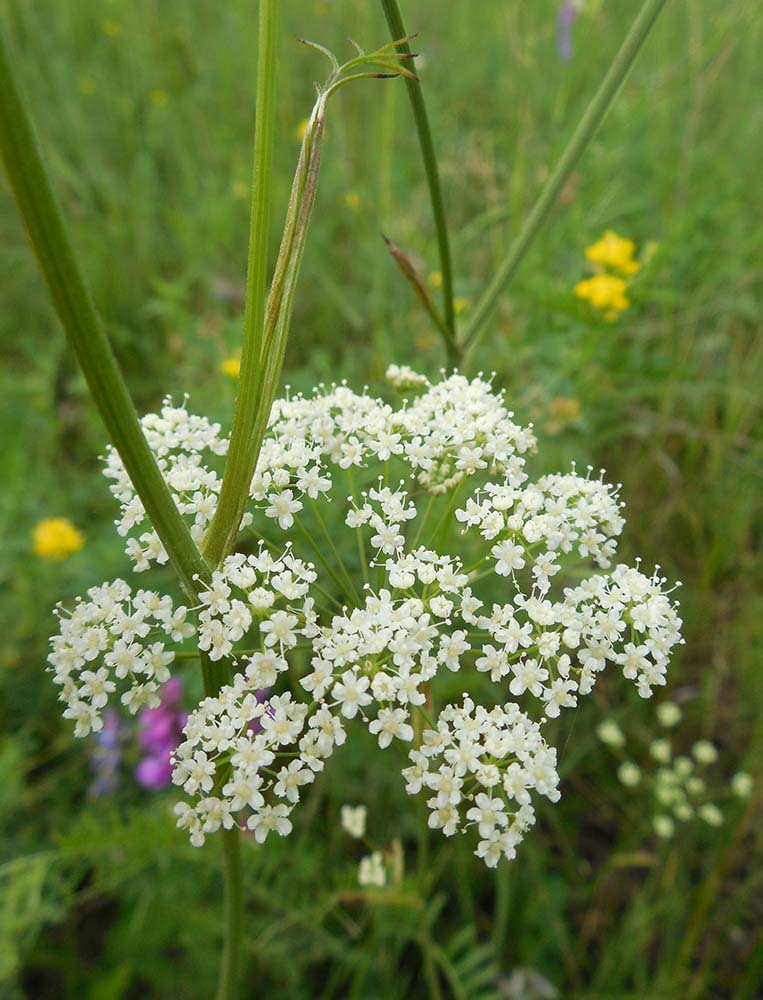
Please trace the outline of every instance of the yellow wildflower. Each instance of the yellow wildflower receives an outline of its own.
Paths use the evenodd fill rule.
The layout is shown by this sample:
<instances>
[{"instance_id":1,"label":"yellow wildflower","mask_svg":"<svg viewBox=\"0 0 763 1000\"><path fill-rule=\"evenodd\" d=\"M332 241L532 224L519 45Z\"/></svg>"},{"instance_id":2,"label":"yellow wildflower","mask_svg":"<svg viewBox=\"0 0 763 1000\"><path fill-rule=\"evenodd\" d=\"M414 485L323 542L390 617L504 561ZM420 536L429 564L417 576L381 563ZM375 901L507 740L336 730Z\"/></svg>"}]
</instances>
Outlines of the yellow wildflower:
<instances>
[{"instance_id":1,"label":"yellow wildflower","mask_svg":"<svg viewBox=\"0 0 763 1000\"><path fill-rule=\"evenodd\" d=\"M456 315L459 315L469 308L471 304L471 299L464 297L456 297L453 301L454 310Z\"/></svg>"},{"instance_id":2,"label":"yellow wildflower","mask_svg":"<svg viewBox=\"0 0 763 1000\"><path fill-rule=\"evenodd\" d=\"M108 37L115 38L122 34L123 30L122 24L118 21L109 19L102 22L102 27L103 31Z\"/></svg>"},{"instance_id":3,"label":"yellow wildflower","mask_svg":"<svg viewBox=\"0 0 763 1000\"><path fill-rule=\"evenodd\" d=\"M35 554L43 559L54 561L60 561L84 547L84 535L66 518L50 518L39 521L33 532L33 546Z\"/></svg>"},{"instance_id":4,"label":"yellow wildflower","mask_svg":"<svg viewBox=\"0 0 763 1000\"><path fill-rule=\"evenodd\" d=\"M442 275L440 271L433 271L428 275L428 280L431 286L437 288L442 287Z\"/></svg>"},{"instance_id":5,"label":"yellow wildflower","mask_svg":"<svg viewBox=\"0 0 763 1000\"><path fill-rule=\"evenodd\" d=\"M621 237L612 230L607 230L600 239L589 246L585 250L585 256L591 263L615 269L624 274L631 275L637 273L641 265L633 256L635 252L635 243L631 240Z\"/></svg>"},{"instance_id":6,"label":"yellow wildflower","mask_svg":"<svg viewBox=\"0 0 763 1000\"><path fill-rule=\"evenodd\" d=\"M615 318L619 312L628 308L630 303L626 293L628 286L624 279L607 273L599 273L577 283L574 287L574 292L576 296L589 302L595 309L606 310L609 314L609 318Z\"/></svg>"},{"instance_id":7,"label":"yellow wildflower","mask_svg":"<svg viewBox=\"0 0 763 1000\"><path fill-rule=\"evenodd\" d=\"M169 95L164 89L153 89L149 95L149 99L152 105L158 107L165 106L169 101Z\"/></svg>"},{"instance_id":8,"label":"yellow wildflower","mask_svg":"<svg viewBox=\"0 0 763 1000\"><path fill-rule=\"evenodd\" d=\"M343 205L352 211L357 211L360 205L360 198L356 191L347 191L342 197L342 201Z\"/></svg>"},{"instance_id":9,"label":"yellow wildflower","mask_svg":"<svg viewBox=\"0 0 763 1000\"><path fill-rule=\"evenodd\" d=\"M219 367L221 372L233 378L239 378L240 370L241 363L239 357L231 356L222 361Z\"/></svg>"}]
</instances>

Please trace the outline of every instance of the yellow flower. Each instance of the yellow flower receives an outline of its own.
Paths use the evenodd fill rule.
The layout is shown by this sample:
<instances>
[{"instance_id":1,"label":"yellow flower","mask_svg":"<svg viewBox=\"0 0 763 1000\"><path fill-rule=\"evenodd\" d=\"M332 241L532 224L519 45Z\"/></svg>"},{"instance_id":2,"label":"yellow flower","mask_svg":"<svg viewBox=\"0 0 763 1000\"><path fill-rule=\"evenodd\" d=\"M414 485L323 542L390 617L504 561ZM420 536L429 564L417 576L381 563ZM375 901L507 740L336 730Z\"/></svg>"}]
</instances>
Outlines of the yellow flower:
<instances>
[{"instance_id":1,"label":"yellow flower","mask_svg":"<svg viewBox=\"0 0 763 1000\"><path fill-rule=\"evenodd\" d=\"M347 191L342 197L342 201L345 207L353 211L357 211L360 205L360 198L356 191Z\"/></svg>"},{"instance_id":2,"label":"yellow flower","mask_svg":"<svg viewBox=\"0 0 763 1000\"><path fill-rule=\"evenodd\" d=\"M149 99L152 105L158 107L165 106L169 101L169 95L164 89L153 89L149 95Z\"/></svg>"},{"instance_id":3,"label":"yellow flower","mask_svg":"<svg viewBox=\"0 0 763 1000\"><path fill-rule=\"evenodd\" d=\"M300 121L295 130L295 136L297 140L301 142L304 138L309 124L309 120L310 119L306 118Z\"/></svg>"},{"instance_id":4,"label":"yellow flower","mask_svg":"<svg viewBox=\"0 0 763 1000\"><path fill-rule=\"evenodd\" d=\"M123 30L123 26L119 21L113 20L103 20L102 27L103 31L108 37L115 38L122 34Z\"/></svg>"},{"instance_id":5,"label":"yellow flower","mask_svg":"<svg viewBox=\"0 0 763 1000\"><path fill-rule=\"evenodd\" d=\"M33 545L35 554L41 558L53 561L60 561L84 547L84 535L66 518L50 518L39 521L33 532Z\"/></svg>"},{"instance_id":6,"label":"yellow flower","mask_svg":"<svg viewBox=\"0 0 763 1000\"><path fill-rule=\"evenodd\" d=\"M631 275L637 273L641 266L639 262L633 259L636 244L631 240L621 237L612 230L607 230L600 239L585 249L585 256L592 263L618 270L624 274Z\"/></svg>"},{"instance_id":7,"label":"yellow flower","mask_svg":"<svg viewBox=\"0 0 763 1000\"><path fill-rule=\"evenodd\" d=\"M589 302L595 309L606 310L609 314L608 318L615 318L619 312L628 308L630 303L626 293L628 286L624 279L610 274L600 273L577 283L574 287L574 292L576 296Z\"/></svg>"},{"instance_id":8,"label":"yellow flower","mask_svg":"<svg viewBox=\"0 0 763 1000\"><path fill-rule=\"evenodd\" d=\"M471 299L464 297L456 297L453 301L454 310L456 315L459 315L469 308L471 304Z\"/></svg>"},{"instance_id":9,"label":"yellow flower","mask_svg":"<svg viewBox=\"0 0 763 1000\"><path fill-rule=\"evenodd\" d=\"M233 378L239 378L241 362L238 357L231 356L223 360L220 365L219 368L221 372Z\"/></svg>"},{"instance_id":10,"label":"yellow flower","mask_svg":"<svg viewBox=\"0 0 763 1000\"><path fill-rule=\"evenodd\" d=\"M429 274L428 279L429 282L433 287L438 288L442 286L442 275L440 271L434 271Z\"/></svg>"}]
</instances>

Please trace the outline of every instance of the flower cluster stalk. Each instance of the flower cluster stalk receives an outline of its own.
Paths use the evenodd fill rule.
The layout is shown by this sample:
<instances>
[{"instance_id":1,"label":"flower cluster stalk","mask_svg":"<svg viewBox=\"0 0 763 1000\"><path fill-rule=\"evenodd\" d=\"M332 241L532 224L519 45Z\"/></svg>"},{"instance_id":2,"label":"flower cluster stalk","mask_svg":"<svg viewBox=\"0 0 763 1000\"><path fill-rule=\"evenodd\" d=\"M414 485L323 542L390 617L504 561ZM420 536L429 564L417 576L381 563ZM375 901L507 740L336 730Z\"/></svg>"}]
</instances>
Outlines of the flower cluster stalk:
<instances>
[{"instance_id":1,"label":"flower cluster stalk","mask_svg":"<svg viewBox=\"0 0 763 1000\"><path fill-rule=\"evenodd\" d=\"M443 318L440 331L444 338L449 364L458 364L461 353L457 339L455 315L452 259L447 221L436 154L421 84L415 73L415 58L412 54L410 67L415 78L406 78L406 85L417 132L423 165L427 181L436 234L442 280ZM407 34L397 0L381 0L382 5L392 39L401 39ZM411 53L408 41L401 44L401 51Z\"/></svg>"}]
</instances>

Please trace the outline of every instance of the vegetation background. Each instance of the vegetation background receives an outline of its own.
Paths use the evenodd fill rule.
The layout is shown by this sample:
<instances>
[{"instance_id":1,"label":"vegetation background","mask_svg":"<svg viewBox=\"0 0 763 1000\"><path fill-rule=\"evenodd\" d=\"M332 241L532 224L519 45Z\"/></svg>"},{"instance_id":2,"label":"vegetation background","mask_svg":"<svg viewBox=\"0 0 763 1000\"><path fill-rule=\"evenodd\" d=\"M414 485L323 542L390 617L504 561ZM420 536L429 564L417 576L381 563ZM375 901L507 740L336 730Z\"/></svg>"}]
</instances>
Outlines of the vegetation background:
<instances>
[{"instance_id":1,"label":"vegetation background","mask_svg":"<svg viewBox=\"0 0 763 1000\"><path fill-rule=\"evenodd\" d=\"M670 695L685 708L679 743L707 737L719 744L718 788L742 766L757 776L756 792L716 830L688 823L672 843L653 838L649 796L618 784L615 758L597 744L593 727L607 715L646 744L656 728L654 711L612 675L587 706L561 720L565 793L512 863L489 873L464 844L432 836L430 869L370 895L356 890L357 851L337 829L340 802L366 800L375 839L408 847L415 829L398 774L371 770L364 750L337 755L333 779L316 789L292 838L247 852L246 997L391 999L428 996L423 969L436 967L444 997L754 999L763 995L761 764L763 757L762 583L763 187L763 7L755 0L675 0L668 4L631 77L506 297L476 362L497 375L520 419L533 420L545 441L539 471L589 463L622 483L629 516L623 550L681 580L686 643L672 669ZM172 794L139 789L128 754L117 793L92 799L91 746L62 722L44 660L53 604L127 568L111 522L116 513L97 462L105 437L56 321L9 194L0 196L0 303L2 458L0 588L0 996L40 998L208 997L220 947L218 852L190 849L170 821ZM197 410L227 419L236 384L219 366L235 352L241 326L252 122L256 5L252 0L0 0L0 14L87 274L141 412L188 391ZM589 2L574 24L572 60L557 57L557 2L418 0L403 7L423 58L420 66L442 168L463 318L533 200L635 14L634 0ZM341 378L378 387L388 362L408 363L432 376L444 361L438 340L385 251L382 232L407 249L425 275L437 267L428 203L404 87L372 82L347 90L331 109L318 202L296 305L286 376L298 388ZM309 37L344 53L348 33L369 49L387 40L380 5L364 0L298 0L283 3L274 250L313 81L326 67L295 39ZM586 271L583 249L609 227L654 249L631 289L632 306L615 323L596 317L571 291ZM68 516L87 536L83 550L58 565L35 558L30 537L37 521Z\"/></svg>"}]
</instances>

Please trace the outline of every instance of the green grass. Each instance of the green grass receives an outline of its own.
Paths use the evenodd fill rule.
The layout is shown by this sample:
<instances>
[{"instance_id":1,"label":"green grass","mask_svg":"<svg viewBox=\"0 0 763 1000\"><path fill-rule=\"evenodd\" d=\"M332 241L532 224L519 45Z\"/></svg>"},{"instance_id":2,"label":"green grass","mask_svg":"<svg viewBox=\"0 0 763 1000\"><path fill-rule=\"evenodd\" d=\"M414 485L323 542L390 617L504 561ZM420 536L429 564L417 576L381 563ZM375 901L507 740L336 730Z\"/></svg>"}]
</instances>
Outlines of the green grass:
<instances>
[{"instance_id":1,"label":"green grass","mask_svg":"<svg viewBox=\"0 0 763 1000\"><path fill-rule=\"evenodd\" d=\"M708 736L721 746L720 777L744 766L763 778L763 561L762 320L763 12L755 0L690 0L668 4L633 73L511 288L474 363L496 373L519 416L545 430L555 397L579 399L580 419L545 434L547 468L590 463L622 483L629 517L623 548L681 581L686 643L671 670L671 693L687 705L682 741ZM427 995L424 956L439 969L445 996L485 997L517 967L534 968L568 997L603 1000L753 999L763 992L760 794L716 832L694 828L671 846L651 839L642 801L618 785L610 758L595 749L592 727L609 705L627 729L649 735L654 708L624 695L615 677L566 725L565 794L510 867L489 877L463 846L432 840L433 899L425 905L412 875L393 899L364 907L352 899L355 860L333 827L339 802L367 799L381 839L411 841L414 829L394 767L367 787L362 750L337 755L334 781L318 785L292 840L247 856L249 979L269 998L354 996L368 1000ZM60 720L44 661L52 604L126 568L110 523L115 513L96 462L104 437L59 330L6 189L0 199L0 404L3 452L0 669L0 865L0 976L11 996L209 996L214 978L219 914L216 852L190 852L171 828L168 799L126 788L114 805L87 801L87 754ZM216 369L240 336L248 213L246 198L252 129L256 3L0 0L0 12L84 266L141 410L188 390L197 409L228 418L234 384ZM421 1L403 6L419 52L452 230L458 295L474 301L530 206L626 30L635 5L622 0L591 5L575 26L575 58L563 66L555 55L556 3L483 0L476 4ZM330 112L319 195L295 309L286 380L298 388L342 377L376 386L390 360L434 373L444 358L439 341L384 250L382 232L407 250L425 275L438 266L425 186L404 88L394 81L365 83L340 96ZM284 4L272 248L274 252L299 144L294 132L312 105L311 83L326 67L295 39L304 36L345 52L348 33L369 48L387 39L380 5L352 0L303 0ZM596 322L575 301L570 288L585 272L582 250L607 227L660 248L633 286L633 307L616 323ZM67 515L87 533L86 549L58 567L33 560L29 535L38 518Z\"/></svg>"}]
</instances>

